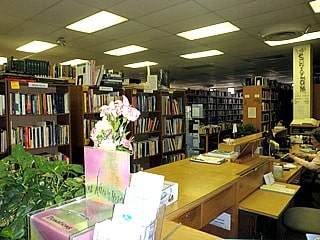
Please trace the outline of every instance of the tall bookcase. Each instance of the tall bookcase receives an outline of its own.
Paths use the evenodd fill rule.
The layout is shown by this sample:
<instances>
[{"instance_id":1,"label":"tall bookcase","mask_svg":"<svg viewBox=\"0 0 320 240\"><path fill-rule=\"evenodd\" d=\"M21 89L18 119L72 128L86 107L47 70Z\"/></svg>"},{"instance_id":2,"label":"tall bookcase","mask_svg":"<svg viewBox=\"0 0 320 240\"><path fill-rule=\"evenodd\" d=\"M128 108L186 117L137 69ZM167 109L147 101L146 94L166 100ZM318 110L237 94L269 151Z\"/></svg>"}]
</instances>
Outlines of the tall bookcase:
<instances>
[{"instance_id":1,"label":"tall bookcase","mask_svg":"<svg viewBox=\"0 0 320 240\"><path fill-rule=\"evenodd\" d=\"M160 91L161 99L161 127L162 125L161 134L161 142L162 162L163 164L179 160L184 159L186 155L186 151L185 144L186 146L185 133L185 108L186 98L185 91Z\"/></svg>"},{"instance_id":2,"label":"tall bookcase","mask_svg":"<svg viewBox=\"0 0 320 240\"><path fill-rule=\"evenodd\" d=\"M136 172L143 168L144 169L157 166L161 164L160 138L161 132L161 101L159 92L155 91L147 91L142 89L130 88L126 88L125 93L131 104L141 112L140 116L135 122L130 124L129 128L130 134L133 138L133 147L134 151L131 160L131 172Z\"/></svg>"},{"instance_id":3,"label":"tall bookcase","mask_svg":"<svg viewBox=\"0 0 320 240\"><path fill-rule=\"evenodd\" d=\"M9 145L8 136L8 123L7 119L8 115L7 108L6 100L7 102L6 91L6 83L4 80L0 80L0 159L8 154L8 143Z\"/></svg>"},{"instance_id":4,"label":"tall bookcase","mask_svg":"<svg viewBox=\"0 0 320 240\"><path fill-rule=\"evenodd\" d=\"M71 117L72 125L71 123L72 143L72 149L74 161L79 164L84 164L84 146L92 146L92 142L90 140L90 133L95 124L100 118L100 114L99 110L102 105L106 105L115 100L120 98L122 94L122 89L115 89L112 87L107 87L99 86L101 87L89 86L79 86L72 85L70 88L70 109Z\"/></svg>"},{"instance_id":5,"label":"tall bookcase","mask_svg":"<svg viewBox=\"0 0 320 240\"><path fill-rule=\"evenodd\" d=\"M272 89L266 86L260 86L247 86L243 88L244 108L244 113L243 122L245 125L249 123L254 125L258 131L262 131L262 132L270 130L273 128L278 118L277 113L277 100L278 96L277 92L272 91Z\"/></svg>"},{"instance_id":6,"label":"tall bookcase","mask_svg":"<svg viewBox=\"0 0 320 240\"><path fill-rule=\"evenodd\" d=\"M32 79L22 78L18 80L6 79L7 87L7 120L9 125L7 137L10 139L9 146L14 145L19 143L23 145L25 149L33 154L41 154L59 160L65 160L72 163L71 140L69 102L69 84L60 84L48 83L44 81L40 82L39 79Z\"/></svg>"}]
</instances>

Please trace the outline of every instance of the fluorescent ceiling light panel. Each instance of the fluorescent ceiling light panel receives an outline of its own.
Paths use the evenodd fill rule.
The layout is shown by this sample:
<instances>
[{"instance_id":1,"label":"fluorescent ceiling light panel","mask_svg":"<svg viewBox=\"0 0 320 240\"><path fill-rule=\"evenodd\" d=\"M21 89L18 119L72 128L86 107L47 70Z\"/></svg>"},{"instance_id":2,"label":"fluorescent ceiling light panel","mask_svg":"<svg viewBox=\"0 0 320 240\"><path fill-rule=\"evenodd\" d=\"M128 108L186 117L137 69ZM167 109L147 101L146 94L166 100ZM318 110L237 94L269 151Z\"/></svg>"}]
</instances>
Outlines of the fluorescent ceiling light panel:
<instances>
[{"instance_id":1,"label":"fluorescent ceiling light panel","mask_svg":"<svg viewBox=\"0 0 320 240\"><path fill-rule=\"evenodd\" d=\"M315 14L316 13L320 13L320 1L318 0L313 1L309 2L309 3L311 7Z\"/></svg>"},{"instance_id":2,"label":"fluorescent ceiling light panel","mask_svg":"<svg viewBox=\"0 0 320 240\"><path fill-rule=\"evenodd\" d=\"M76 65L88 62L88 60L78 59L74 59L60 63L60 65L67 65L76 66Z\"/></svg>"},{"instance_id":3,"label":"fluorescent ceiling light panel","mask_svg":"<svg viewBox=\"0 0 320 240\"><path fill-rule=\"evenodd\" d=\"M216 35L232 32L241 30L239 28L229 22L224 22L222 23L221 23L196 29L180 33L177 34L178 36L191 40L199 39Z\"/></svg>"},{"instance_id":4,"label":"fluorescent ceiling light panel","mask_svg":"<svg viewBox=\"0 0 320 240\"><path fill-rule=\"evenodd\" d=\"M124 47L115 49L108 51L104 52L105 54L117 56L121 56L130 54L147 50L149 49L135 45L131 45Z\"/></svg>"},{"instance_id":5,"label":"fluorescent ceiling light panel","mask_svg":"<svg viewBox=\"0 0 320 240\"><path fill-rule=\"evenodd\" d=\"M7 58L5 57L0 57L0 65L7 63Z\"/></svg>"},{"instance_id":6,"label":"fluorescent ceiling light panel","mask_svg":"<svg viewBox=\"0 0 320 240\"><path fill-rule=\"evenodd\" d=\"M37 41L33 41L20 47L15 50L19 51L33 53L38 53L49 49L57 46L57 44L47 43L49 42Z\"/></svg>"},{"instance_id":7,"label":"fluorescent ceiling light panel","mask_svg":"<svg viewBox=\"0 0 320 240\"><path fill-rule=\"evenodd\" d=\"M219 55L224 54L224 53L218 50L207 50L209 51L205 51L193 53L188 54L180 55L180 57L190 59L201 58L206 57Z\"/></svg>"},{"instance_id":8,"label":"fluorescent ceiling light panel","mask_svg":"<svg viewBox=\"0 0 320 240\"><path fill-rule=\"evenodd\" d=\"M143 61L145 62L141 62L129 64L125 65L125 67L134 68L139 68L149 66L157 65L159 63L147 61Z\"/></svg>"},{"instance_id":9,"label":"fluorescent ceiling light panel","mask_svg":"<svg viewBox=\"0 0 320 240\"><path fill-rule=\"evenodd\" d=\"M319 39L320 37L320 31L316 32L314 32L305 34L299 37L292 39L280 41L266 41L264 42L270 46L275 46L289 44L293 43L306 41L310 40Z\"/></svg>"},{"instance_id":10,"label":"fluorescent ceiling light panel","mask_svg":"<svg viewBox=\"0 0 320 240\"><path fill-rule=\"evenodd\" d=\"M66 27L66 28L77 31L81 32L90 33L95 32L108 27L127 21L128 21L128 19L114 14L106 11L102 11L83 19L76 22L67 26Z\"/></svg>"}]
</instances>

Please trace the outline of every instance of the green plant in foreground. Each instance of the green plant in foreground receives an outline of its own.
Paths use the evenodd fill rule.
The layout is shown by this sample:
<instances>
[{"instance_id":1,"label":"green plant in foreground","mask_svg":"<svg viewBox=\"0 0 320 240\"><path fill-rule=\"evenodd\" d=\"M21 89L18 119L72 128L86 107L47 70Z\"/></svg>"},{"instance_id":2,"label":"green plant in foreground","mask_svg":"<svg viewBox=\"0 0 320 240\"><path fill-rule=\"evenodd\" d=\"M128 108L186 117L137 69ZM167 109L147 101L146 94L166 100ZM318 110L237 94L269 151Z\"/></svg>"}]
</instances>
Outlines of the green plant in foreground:
<instances>
[{"instance_id":1,"label":"green plant in foreground","mask_svg":"<svg viewBox=\"0 0 320 240\"><path fill-rule=\"evenodd\" d=\"M84 185L83 165L69 164L63 161L48 161L45 157L38 155L33 155L25 151L21 145L16 145L12 150L12 154L0 160L0 239L27 239L27 214L32 211L39 209L77 197L85 194Z\"/></svg>"}]
</instances>

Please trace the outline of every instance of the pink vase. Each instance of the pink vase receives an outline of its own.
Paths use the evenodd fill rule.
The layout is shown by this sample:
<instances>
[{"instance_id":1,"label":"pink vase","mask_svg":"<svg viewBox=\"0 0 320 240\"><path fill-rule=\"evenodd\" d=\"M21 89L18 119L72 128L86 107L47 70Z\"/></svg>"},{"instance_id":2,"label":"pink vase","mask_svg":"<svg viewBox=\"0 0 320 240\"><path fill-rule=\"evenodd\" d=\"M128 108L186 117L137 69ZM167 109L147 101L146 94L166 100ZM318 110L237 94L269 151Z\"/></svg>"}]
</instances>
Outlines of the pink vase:
<instances>
[{"instance_id":1,"label":"pink vase","mask_svg":"<svg viewBox=\"0 0 320 240\"><path fill-rule=\"evenodd\" d=\"M110 202L114 204L116 203L123 202L126 188L129 186L130 180L130 154L122 151L108 150L101 148L85 147L84 150L85 175L86 185L86 197L92 197L97 198L102 201Z\"/></svg>"}]
</instances>

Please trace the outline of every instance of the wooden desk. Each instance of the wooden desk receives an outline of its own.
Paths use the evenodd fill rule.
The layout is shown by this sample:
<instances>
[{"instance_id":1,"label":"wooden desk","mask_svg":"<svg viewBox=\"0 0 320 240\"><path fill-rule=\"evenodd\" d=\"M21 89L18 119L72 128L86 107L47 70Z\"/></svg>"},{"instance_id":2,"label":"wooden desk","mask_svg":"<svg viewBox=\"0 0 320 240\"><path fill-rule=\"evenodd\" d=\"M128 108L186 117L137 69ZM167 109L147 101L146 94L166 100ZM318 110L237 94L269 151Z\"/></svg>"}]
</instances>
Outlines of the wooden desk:
<instances>
[{"instance_id":1,"label":"wooden desk","mask_svg":"<svg viewBox=\"0 0 320 240\"><path fill-rule=\"evenodd\" d=\"M266 216L271 218L278 219L289 204L292 199L293 199L294 195L279 193L258 189L255 191L239 203L239 209L242 210L253 213ZM287 187L298 190L300 186L289 184L287 184Z\"/></svg>"},{"instance_id":2,"label":"wooden desk","mask_svg":"<svg viewBox=\"0 0 320 240\"><path fill-rule=\"evenodd\" d=\"M167 239L174 240L181 240L185 239L200 240L205 240L203 239L210 240L219 240L223 238L221 238L195 229L187 226L182 225ZM166 219L165 218L163 225L161 239L163 239L172 230L179 224Z\"/></svg>"},{"instance_id":3,"label":"wooden desk","mask_svg":"<svg viewBox=\"0 0 320 240\"><path fill-rule=\"evenodd\" d=\"M284 229L282 222L282 214L290 205L294 196L289 194L279 193L258 189L251 194L239 203L239 220L242 224L241 229L240 227L239 237L244 238L256 238L259 234L263 235L263 238L272 239L283 239ZM300 186L289 184L285 184L290 188L298 190Z\"/></svg>"},{"instance_id":4,"label":"wooden desk","mask_svg":"<svg viewBox=\"0 0 320 240\"><path fill-rule=\"evenodd\" d=\"M296 165L297 167L293 169L288 169L290 170L283 171L283 177L281 178L277 178L276 181L279 182L294 184L299 184L300 180L300 178L302 171L302 166L297 164Z\"/></svg>"},{"instance_id":5,"label":"wooden desk","mask_svg":"<svg viewBox=\"0 0 320 240\"><path fill-rule=\"evenodd\" d=\"M231 214L231 231L226 230L221 233L224 237L233 238L237 237L237 227L238 211L237 207L238 203L237 193L239 176L230 174L228 175L215 171L216 165L192 162L187 159L183 160L153 168L146 170L147 172L164 175L166 180L176 182L179 184L179 195L178 200L167 207L165 214L165 218L176 222L180 222L184 225L197 229L201 229L206 226L209 222L217 217L223 212L227 212Z\"/></svg>"}]
</instances>

